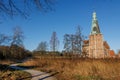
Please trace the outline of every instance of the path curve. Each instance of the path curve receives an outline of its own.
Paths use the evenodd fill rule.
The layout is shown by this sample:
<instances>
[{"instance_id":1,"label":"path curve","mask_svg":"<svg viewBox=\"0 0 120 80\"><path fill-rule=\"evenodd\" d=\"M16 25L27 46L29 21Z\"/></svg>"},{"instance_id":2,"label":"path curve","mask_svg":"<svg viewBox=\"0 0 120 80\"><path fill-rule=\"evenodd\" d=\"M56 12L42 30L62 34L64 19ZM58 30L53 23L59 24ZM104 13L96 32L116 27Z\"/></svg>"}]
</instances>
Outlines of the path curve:
<instances>
[{"instance_id":1,"label":"path curve","mask_svg":"<svg viewBox=\"0 0 120 80\"><path fill-rule=\"evenodd\" d=\"M22 70L27 72L31 74L31 78L33 78L30 80L58 80L53 76L56 74L48 74L48 73L35 70L29 69L18 67L16 66L20 64L19 63L15 64L9 65L11 66L9 67L17 70Z\"/></svg>"}]
</instances>

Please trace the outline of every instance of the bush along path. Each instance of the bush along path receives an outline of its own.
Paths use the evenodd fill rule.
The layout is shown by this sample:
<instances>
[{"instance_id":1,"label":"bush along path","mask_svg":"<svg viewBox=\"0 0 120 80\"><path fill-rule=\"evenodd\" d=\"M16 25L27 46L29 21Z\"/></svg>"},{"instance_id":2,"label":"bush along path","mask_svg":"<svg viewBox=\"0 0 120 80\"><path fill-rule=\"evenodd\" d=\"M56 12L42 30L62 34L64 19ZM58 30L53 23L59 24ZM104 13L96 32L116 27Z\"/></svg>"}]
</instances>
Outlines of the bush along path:
<instances>
[{"instance_id":1,"label":"bush along path","mask_svg":"<svg viewBox=\"0 0 120 80\"><path fill-rule=\"evenodd\" d=\"M29 78L31 78L31 80L58 80L53 76L56 74L51 74L44 72L39 71L30 69L20 67L16 66L20 64L18 62L17 64L13 64L9 66L10 68L18 70L22 70L27 72L31 74L31 76L29 77L27 77L20 79L17 80L23 80Z\"/></svg>"}]
</instances>

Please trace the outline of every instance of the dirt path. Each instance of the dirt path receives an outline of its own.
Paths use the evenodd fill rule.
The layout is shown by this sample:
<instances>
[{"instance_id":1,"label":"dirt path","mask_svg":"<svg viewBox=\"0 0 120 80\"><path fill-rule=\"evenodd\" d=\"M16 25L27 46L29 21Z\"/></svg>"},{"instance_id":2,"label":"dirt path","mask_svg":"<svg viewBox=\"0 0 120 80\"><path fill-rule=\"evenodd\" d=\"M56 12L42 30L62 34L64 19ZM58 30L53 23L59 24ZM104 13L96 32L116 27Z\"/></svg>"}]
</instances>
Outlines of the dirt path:
<instances>
[{"instance_id":1,"label":"dirt path","mask_svg":"<svg viewBox=\"0 0 120 80\"><path fill-rule=\"evenodd\" d=\"M32 76L31 75L32 79L30 80L58 80L53 76L56 74L50 74L43 72L35 70L29 69L18 67L16 66L20 64L18 62L18 64L14 64L10 65L10 69L11 68L19 70L22 70L27 72L31 74ZM26 78L22 79L24 80Z\"/></svg>"}]
</instances>

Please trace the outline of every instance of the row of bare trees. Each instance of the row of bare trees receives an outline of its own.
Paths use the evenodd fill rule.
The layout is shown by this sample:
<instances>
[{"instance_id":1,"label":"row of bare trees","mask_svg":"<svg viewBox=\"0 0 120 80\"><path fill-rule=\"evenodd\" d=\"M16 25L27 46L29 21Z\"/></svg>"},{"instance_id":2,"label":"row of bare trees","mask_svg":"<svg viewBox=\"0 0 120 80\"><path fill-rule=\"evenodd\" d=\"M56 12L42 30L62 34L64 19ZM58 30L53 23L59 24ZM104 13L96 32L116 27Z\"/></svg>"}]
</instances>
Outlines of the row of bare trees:
<instances>
[{"instance_id":1,"label":"row of bare trees","mask_svg":"<svg viewBox=\"0 0 120 80\"><path fill-rule=\"evenodd\" d=\"M82 32L82 30L80 26L78 24L75 34L66 34L65 33L63 42L64 44L64 48L63 53L60 54L64 55L64 53L69 54L77 54L82 55L82 47L83 41L85 37L83 36L81 32ZM53 32L50 40L50 49L49 53L54 52L58 52L59 44L60 43L58 39L57 34L56 32ZM37 51L38 51L42 53L46 53L46 50L48 53L48 43L45 41L42 42L41 41L36 50Z\"/></svg>"},{"instance_id":2,"label":"row of bare trees","mask_svg":"<svg viewBox=\"0 0 120 80\"><path fill-rule=\"evenodd\" d=\"M15 27L13 30L13 35L12 36L8 36L3 34L0 34L0 59L22 59L26 57L31 55L29 51L24 48L24 46L23 42L24 36L22 31L20 27Z\"/></svg>"},{"instance_id":3,"label":"row of bare trees","mask_svg":"<svg viewBox=\"0 0 120 80\"><path fill-rule=\"evenodd\" d=\"M40 42L36 50L34 50L42 54L49 53L58 53L59 43L58 36L57 38L57 33L54 31L52 34L50 41L50 50L49 52L48 46L49 46L47 42L45 41Z\"/></svg>"}]
</instances>

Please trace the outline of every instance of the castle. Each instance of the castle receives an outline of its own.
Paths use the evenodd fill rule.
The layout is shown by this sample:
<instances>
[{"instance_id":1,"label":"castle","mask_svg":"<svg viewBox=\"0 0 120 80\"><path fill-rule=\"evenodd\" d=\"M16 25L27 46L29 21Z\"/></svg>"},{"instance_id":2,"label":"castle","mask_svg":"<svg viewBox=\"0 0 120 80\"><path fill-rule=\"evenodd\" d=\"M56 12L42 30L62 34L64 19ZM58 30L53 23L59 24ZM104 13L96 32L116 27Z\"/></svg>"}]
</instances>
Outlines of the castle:
<instances>
[{"instance_id":1,"label":"castle","mask_svg":"<svg viewBox=\"0 0 120 80\"><path fill-rule=\"evenodd\" d=\"M100 29L97 18L95 11L93 14L92 20L92 24L91 31L89 36L89 40L84 40L83 43L83 48L82 46L83 52L85 52L87 57L92 58L100 58L113 57L114 53L114 51L109 49L111 48L110 47L107 42L103 40L103 36L100 30ZM110 53L113 52L113 54Z\"/></svg>"}]
</instances>

